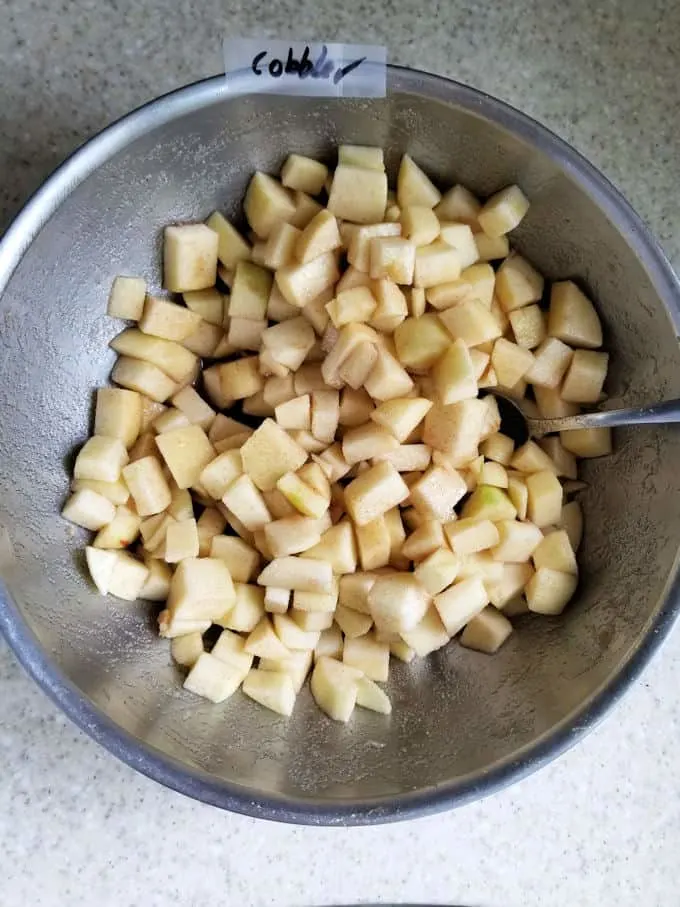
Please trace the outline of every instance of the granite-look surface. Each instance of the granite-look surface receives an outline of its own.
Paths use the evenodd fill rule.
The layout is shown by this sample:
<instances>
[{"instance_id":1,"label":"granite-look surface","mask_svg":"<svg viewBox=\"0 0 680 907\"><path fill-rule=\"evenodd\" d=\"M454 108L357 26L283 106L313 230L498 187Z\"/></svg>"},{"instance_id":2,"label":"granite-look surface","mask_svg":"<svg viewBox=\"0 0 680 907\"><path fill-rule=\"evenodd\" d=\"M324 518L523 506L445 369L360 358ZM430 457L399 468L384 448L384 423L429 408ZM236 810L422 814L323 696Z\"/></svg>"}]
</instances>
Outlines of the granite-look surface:
<instances>
[{"instance_id":1,"label":"granite-look surface","mask_svg":"<svg viewBox=\"0 0 680 907\"><path fill-rule=\"evenodd\" d=\"M163 789L119 763L73 727L22 673L7 649L0 647L0 865L2 905L129 907L176 904L301 905L402 901L509 907L613 905L631 907L677 904L680 896L680 760L676 757L680 735L680 636L678 632L609 720L559 761L507 791L453 813L396 826L342 830L291 828L224 814ZM261 8L210 0L180 3L83 0L77 3L11 0L0 9L0 226L4 226L26 196L69 151L108 122L151 97L220 69L219 38L224 33L388 43L392 60L460 78L525 110L571 141L622 189L663 243L676 268L680 266L680 222L677 216L680 116L680 6L672 2L517 0L496 4L396 0L387 4L287 1Z\"/></svg>"}]
</instances>

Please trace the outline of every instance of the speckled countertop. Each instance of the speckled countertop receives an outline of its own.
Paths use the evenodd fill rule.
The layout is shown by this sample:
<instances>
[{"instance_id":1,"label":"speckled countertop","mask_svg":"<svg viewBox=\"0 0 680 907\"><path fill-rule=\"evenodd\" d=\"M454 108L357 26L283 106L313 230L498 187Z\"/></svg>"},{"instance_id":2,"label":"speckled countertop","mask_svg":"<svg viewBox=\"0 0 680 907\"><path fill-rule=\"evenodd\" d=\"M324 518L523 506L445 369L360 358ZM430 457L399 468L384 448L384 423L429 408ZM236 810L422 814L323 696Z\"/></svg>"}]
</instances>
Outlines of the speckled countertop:
<instances>
[{"instance_id":1,"label":"speckled countertop","mask_svg":"<svg viewBox=\"0 0 680 907\"><path fill-rule=\"evenodd\" d=\"M71 725L21 671L7 649L0 644L0 828L1 904L14 905L149 907L172 904L313 905L374 901L405 901L506 907L677 904L680 887L680 761L677 757L680 723L680 636L677 632L614 715L575 749L533 777L489 799L447 815L381 828L326 830L277 826L222 813L164 789L120 764ZM480 3L393 0L388 5L281 0L274 9L209 0L171 4L158 0L80 0L76 3L9 0L0 11L0 229L30 192L69 151L108 122L155 95L219 70L219 36L224 33L388 43L391 59L457 77L521 107L569 140L617 183L659 237L675 266L680 267L680 223L677 216L680 116L680 6L674 2L625 0Z\"/></svg>"}]
</instances>

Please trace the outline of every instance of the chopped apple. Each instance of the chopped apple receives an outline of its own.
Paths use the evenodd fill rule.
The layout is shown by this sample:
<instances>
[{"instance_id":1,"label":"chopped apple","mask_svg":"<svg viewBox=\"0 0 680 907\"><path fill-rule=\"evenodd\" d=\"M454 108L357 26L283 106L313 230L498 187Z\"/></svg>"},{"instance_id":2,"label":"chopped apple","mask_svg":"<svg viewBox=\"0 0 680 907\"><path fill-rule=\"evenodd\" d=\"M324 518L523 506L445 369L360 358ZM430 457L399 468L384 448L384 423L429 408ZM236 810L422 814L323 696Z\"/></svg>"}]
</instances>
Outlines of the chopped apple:
<instances>
[{"instance_id":1,"label":"chopped apple","mask_svg":"<svg viewBox=\"0 0 680 907\"><path fill-rule=\"evenodd\" d=\"M491 357L491 364L495 371L499 384L511 388L524 377L533 364L534 358L531 352L504 338L500 338L495 341Z\"/></svg>"},{"instance_id":2,"label":"chopped apple","mask_svg":"<svg viewBox=\"0 0 680 907\"><path fill-rule=\"evenodd\" d=\"M331 719L342 722L347 722L351 716L357 700L357 679L361 676L360 672L330 657L323 655L317 659L312 675L310 685L312 694L317 704Z\"/></svg>"},{"instance_id":3,"label":"chopped apple","mask_svg":"<svg viewBox=\"0 0 680 907\"><path fill-rule=\"evenodd\" d=\"M461 556L493 548L499 541L499 533L495 524L487 519L475 519L465 518L447 523L444 527L445 533L454 554Z\"/></svg>"},{"instance_id":4,"label":"chopped apple","mask_svg":"<svg viewBox=\"0 0 680 907\"><path fill-rule=\"evenodd\" d=\"M532 366L525 374L526 380L533 384L549 388L557 388L570 365L573 355L572 349L556 338L548 337L539 345L534 354L534 361Z\"/></svg>"},{"instance_id":5,"label":"chopped apple","mask_svg":"<svg viewBox=\"0 0 680 907\"><path fill-rule=\"evenodd\" d=\"M282 221L290 222L295 214L295 205L289 192L281 186L279 182L267 174L257 171L250 180L244 201L244 211L251 228L260 239L266 240L275 226Z\"/></svg>"},{"instance_id":6,"label":"chopped apple","mask_svg":"<svg viewBox=\"0 0 680 907\"><path fill-rule=\"evenodd\" d=\"M474 232L474 237L479 256L480 261L487 262L503 259L509 255L509 244L507 236L492 237L488 236L483 232Z\"/></svg>"},{"instance_id":7,"label":"chopped apple","mask_svg":"<svg viewBox=\"0 0 680 907\"><path fill-rule=\"evenodd\" d=\"M458 280L461 275L462 261L458 251L440 240L429 245L416 248L414 274L414 286L425 289Z\"/></svg>"},{"instance_id":8,"label":"chopped apple","mask_svg":"<svg viewBox=\"0 0 680 907\"><path fill-rule=\"evenodd\" d=\"M478 577L463 580L456 583L434 598L434 605L449 636L454 636L474 617L482 611L489 603L488 595L482 580Z\"/></svg>"},{"instance_id":9,"label":"chopped apple","mask_svg":"<svg viewBox=\"0 0 680 907\"><path fill-rule=\"evenodd\" d=\"M343 663L359 670L367 677L374 681L387 682L389 670L389 644L378 642L371 633L364 636L351 639L345 639L343 651Z\"/></svg>"},{"instance_id":10,"label":"chopped apple","mask_svg":"<svg viewBox=\"0 0 680 907\"><path fill-rule=\"evenodd\" d=\"M496 275L496 293L501 305L506 313L530 304L540 301L543 292L544 280L542 276L527 260L516 254L512 255L503 261Z\"/></svg>"},{"instance_id":11,"label":"chopped apple","mask_svg":"<svg viewBox=\"0 0 680 907\"><path fill-rule=\"evenodd\" d=\"M490 604L468 622L460 638L461 645L488 654L495 654L512 632L512 625L505 615Z\"/></svg>"},{"instance_id":12,"label":"chopped apple","mask_svg":"<svg viewBox=\"0 0 680 907\"><path fill-rule=\"evenodd\" d=\"M592 350L578 349L574 352L563 381L560 393L563 400L574 403L595 403L599 401L607 371L609 354Z\"/></svg>"},{"instance_id":13,"label":"chopped apple","mask_svg":"<svg viewBox=\"0 0 680 907\"><path fill-rule=\"evenodd\" d=\"M220 617L213 619L213 622L224 628L239 632L250 633L258 624L264 615L264 590L258 586L250 584L234 583L235 604Z\"/></svg>"},{"instance_id":14,"label":"chopped apple","mask_svg":"<svg viewBox=\"0 0 680 907\"><path fill-rule=\"evenodd\" d=\"M498 535L498 541L492 551L492 555L495 560L514 563L522 563L527 562L535 550L543 540L543 536L539 528L530 522L520 522L512 520L501 520L496 523Z\"/></svg>"},{"instance_id":15,"label":"chopped apple","mask_svg":"<svg viewBox=\"0 0 680 907\"><path fill-rule=\"evenodd\" d=\"M234 270L238 261L249 259L251 254L250 246L228 220L220 212L214 211L206 221L207 226L218 235L218 258L224 267Z\"/></svg>"},{"instance_id":16,"label":"chopped apple","mask_svg":"<svg viewBox=\"0 0 680 907\"><path fill-rule=\"evenodd\" d=\"M502 570L499 576L495 578L486 576L483 580L489 596L491 604L500 609L504 609L512 601L521 594L525 586L534 574L533 566L527 561L520 563L502 562Z\"/></svg>"},{"instance_id":17,"label":"chopped apple","mask_svg":"<svg viewBox=\"0 0 680 907\"><path fill-rule=\"evenodd\" d=\"M263 332L261 337L263 347L275 361L293 371L298 369L315 343L315 335L313 329L305 317L299 317L270 327Z\"/></svg>"},{"instance_id":18,"label":"chopped apple","mask_svg":"<svg viewBox=\"0 0 680 907\"><path fill-rule=\"evenodd\" d=\"M197 482L205 466L215 458L216 452L202 428L197 425L191 425L166 432L158 436L156 442L159 450L175 481L179 488L189 488Z\"/></svg>"},{"instance_id":19,"label":"chopped apple","mask_svg":"<svg viewBox=\"0 0 680 907\"><path fill-rule=\"evenodd\" d=\"M391 552L391 539L383 516L381 516L364 525L355 527L357 547L362 570L367 571L388 565Z\"/></svg>"},{"instance_id":20,"label":"chopped apple","mask_svg":"<svg viewBox=\"0 0 680 907\"><path fill-rule=\"evenodd\" d=\"M167 289L174 292L197 290L213 286L216 281L219 238L217 233L204 224L189 224L166 227L164 233L163 264L164 268L164 284Z\"/></svg>"},{"instance_id":21,"label":"chopped apple","mask_svg":"<svg viewBox=\"0 0 680 907\"><path fill-rule=\"evenodd\" d=\"M118 561L115 551L96 548L88 545L85 550L87 566L91 577L99 592L104 595L108 594L110 582Z\"/></svg>"},{"instance_id":22,"label":"chopped apple","mask_svg":"<svg viewBox=\"0 0 680 907\"><path fill-rule=\"evenodd\" d=\"M457 503L463 498L467 491L466 483L455 469L446 469L440 466L433 466L410 488L410 502L429 519L450 520L454 514L454 509Z\"/></svg>"},{"instance_id":23,"label":"chopped apple","mask_svg":"<svg viewBox=\"0 0 680 907\"><path fill-rule=\"evenodd\" d=\"M278 637L288 650L297 651L309 651L313 650L318 642L320 634L320 630L304 630L288 615L274 613L273 618L274 627Z\"/></svg>"},{"instance_id":24,"label":"chopped apple","mask_svg":"<svg viewBox=\"0 0 680 907\"><path fill-rule=\"evenodd\" d=\"M426 520L414 530L405 541L402 547L402 554L408 559L417 563L422 561L438 550L445 548L447 544L444 535L441 523L437 520Z\"/></svg>"},{"instance_id":25,"label":"chopped apple","mask_svg":"<svg viewBox=\"0 0 680 907\"><path fill-rule=\"evenodd\" d=\"M471 228L467 225L462 223L457 223L441 222L440 237L443 242L455 249L458 253L462 269L468 268L476 263L479 259L479 255Z\"/></svg>"},{"instance_id":26,"label":"chopped apple","mask_svg":"<svg viewBox=\"0 0 680 907\"><path fill-rule=\"evenodd\" d=\"M509 321L512 328L514 339L518 346L527 350L533 350L542 343L546 336L546 326L545 317L539 306L534 303L526 306L512 310L508 314Z\"/></svg>"},{"instance_id":27,"label":"chopped apple","mask_svg":"<svg viewBox=\"0 0 680 907\"><path fill-rule=\"evenodd\" d=\"M584 458L593 458L612 454L612 445L611 428L591 428L589 429L578 429L560 432L560 439L564 448L579 457Z\"/></svg>"},{"instance_id":28,"label":"chopped apple","mask_svg":"<svg viewBox=\"0 0 680 907\"><path fill-rule=\"evenodd\" d=\"M94 435L83 446L77 456L74 467L74 475L75 479L93 480L102 482L115 483L120 479L122 468L128 463L129 457L124 443L117 438Z\"/></svg>"},{"instance_id":29,"label":"chopped apple","mask_svg":"<svg viewBox=\"0 0 680 907\"><path fill-rule=\"evenodd\" d=\"M449 641L450 636L443 624L435 607L430 606L421 621L413 628L401 634L403 641L416 656L424 657L446 645ZM402 657L401 653L396 657Z\"/></svg>"},{"instance_id":30,"label":"chopped apple","mask_svg":"<svg viewBox=\"0 0 680 907\"><path fill-rule=\"evenodd\" d=\"M570 346L588 349L598 349L602 344L602 326L595 308L590 300L572 281L561 281L552 285L548 321L548 334L561 340Z\"/></svg>"},{"instance_id":31,"label":"chopped apple","mask_svg":"<svg viewBox=\"0 0 680 907\"><path fill-rule=\"evenodd\" d=\"M319 542L305 550L305 557L314 559L323 560L331 564L334 573L339 575L352 573L356 570L357 560L357 553L354 535L351 524L347 519L342 521L328 529L322 536Z\"/></svg>"},{"instance_id":32,"label":"chopped apple","mask_svg":"<svg viewBox=\"0 0 680 907\"><path fill-rule=\"evenodd\" d=\"M334 615L335 620L338 625L347 639L359 638L366 635L371 629L373 625L373 621L371 616L349 609L342 605L338 605Z\"/></svg>"},{"instance_id":33,"label":"chopped apple","mask_svg":"<svg viewBox=\"0 0 680 907\"><path fill-rule=\"evenodd\" d=\"M453 465L463 465L475 457L487 419L487 408L482 400L462 400L453 404L433 406L426 415L423 432L423 441L434 449L446 454L450 457Z\"/></svg>"},{"instance_id":34,"label":"chopped apple","mask_svg":"<svg viewBox=\"0 0 680 907\"><path fill-rule=\"evenodd\" d=\"M137 321L142 315L146 293L146 281L142 278L119 276L114 279L108 301L107 314L111 317Z\"/></svg>"},{"instance_id":35,"label":"chopped apple","mask_svg":"<svg viewBox=\"0 0 680 907\"><path fill-rule=\"evenodd\" d=\"M456 185L446 192L435 208L435 213L441 221L453 221L467 224L474 229L479 229L478 216L482 206L479 200L465 187L461 185Z\"/></svg>"},{"instance_id":36,"label":"chopped apple","mask_svg":"<svg viewBox=\"0 0 680 907\"><path fill-rule=\"evenodd\" d=\"M75 492L86 489L96 492L104 497L116 506L122 505L127 503L130 497L130 492L122 478L116 482L110 483L87 479L77 479L72 482L71 486L71 490Z\"/></svg>"},{"instance_id":37,"label":"chopped apple","mask_svg":"<svg viewBox=\"0 0 680 907\"><path fill-rule=\"evenodd\" d=\"M281 181L283 186L289 189L301 191L310 195L318 195L321 191L329 174L328 169L323 163L311 158L296 154L290 154L286 160L281 170Z\"/></svg>"},{"instance_id":38,"label":"chopped apple","mask_svg":"<svg viewBox=\"0 0 680 907\"><path fill-rule=\"evenodd\" d=\"M573 595L577 587L578 579L576 575L564 573L547 567L540 567L525 587L526 598L529 609L536 613L547 615L557 615L562 612Z\"/></svg>"},{"instance_id":39,"label":"chopped apple","mask_svg":"<svg viewBox=\"0 0 680 907\"><path fill-rule=\"evenodd\" d=\"M183 383L188 377L194 375L198 361L196 356L182 345L173 341L148 335L135 328L128 328L111 341L110 346L123 357L118 364L131 358L149 363L159 369L175 382ZM132 387L147 395L162 402L157 395L150 393L143 388ZM140 384L145 374L140 372ZM125 383L116 377L116 383ZM130 368L126 366L123 371Z\"/></svg>"},{"instance_id":40,"label":"chopped apple","mask_svg":"<svg viewBox=\"0 0 680 907\"><path fill-rule=\"evenodd\" d=\"M374 400L383 401L403 396L411 392L414 386L412 379L396 358L386 349L378 348L376 361L365 383L365 389Z\"/></svg>"},{"instance_id":41,"label":"chopped apple","mask_svg":"<svg viewBox=\"0 0 680 907\"><path fill-rule=\"evenodd\" d=\"M478 392L477 383L473 365L467 345L460 339L453 342L434 365L432 369L432 376L439 401L445 405L476 397Z\"/></svg>"},{"instance_id":42,"label":"chopped apple","mask_svg":"<svg viewBox=\"0 0 680 907\"><path fill-rule=\"evenodd\" d=\"M176 663L183 667L192 668L204 650L203 640L201 632L194 632L186 635L176 637L171 640L171 656Z\"/></svg>"},{"instance_id":43,"label":"chopped apple","mask_svg":"<svg viewBox=\"0 0 680 907\"><path fill-rule=\"evenodd\" d=\"M304 464L307 459L307 452L294 442L277 423L267 418L242 446L240 451L244 469L260 490L269 491L276 487L277 482L285 473L294 471Z\"/></svg>"},{"instance_id":44,"label":"chopped apple","mask_svg":"<svg viewBox=\"0 0 680 907\"><path fill-rule=\"evenodd\" d=\"M96 395L96 401L94 431L95 435L118 439L129 449L138 437L141 429L142 407L142 396L135 391L116 388L100 388Z\"/></svg>"},{"instance_id":45,"label":"chopped apple","mask_svg":"<svg viewBox=\"0 0 680 907\"><path fill-rule=\"evenodd\" d=\"M94 548L111 549L120 549L128 547L136 538L139 532L141 517L123 504L115 508L115 515L112 521L99 530L93 542Z\"/></svg>"},{"instance_id":46,"label":"chopped apple","mask_svg":"<svg viewBox=\"0 0 680 907\"><path fill-rule=\"evenodd\" d=\"M432 209L440 202L442 197L440 192L422 170L409 155L405 154L402 158L397 179L397 198L399 206L403 208L414 205L424 206Z\"/></svg>"},{"instance_id":47,"label":"chopped apple","mask_svg":"<svg viewBox=\"0 0 680 907\"><path fill-rule=\"evenodd\" d=\"M167 300L152 296L147 296L142 317L139 321L139 329L146 334L172 341L182 342L198 328L202 320L200 315L186 308Z\"/></svg>"},{"instance_id":48,"label":"chopped apple","mask_svg":"<svg viewBox=\"0 0 680 907\"><path fill-rule=\"evenodd\" d=\"M440 313L439 318L444 326L454 339L461 339L468 347L479 346L502 336L502 328L497 319L483 303L474 298L465 300L458 304Z\"/></svg>"},{"instance_id":49,"label":"chopped apple","mask_svg":"<svg viewBox=\"0 0 680 907\"><path fill-rule=\"evenodd\" d=\"M328 209L338 217L359 224L369 224L379 222L385 210L387 197L387 177L385 173L377 170L341 163L334 172L328 200Z\"/></svg>"},{"instance_id":50,"label":"chopped apple","mask_svg":"<svg viewBox=\"0 0 680 907\"><path fill-rule=\"evenodd\" d=\"M379 462L364 472L350 483L345 490L345 503L348 512L356 525L365 525L404 501L409 496L409 489L393 466L384 462Z\"/></svg>"},{"instance_id":51,"label":"chopped apple","mask_svg":"<svg viewBox=\"0 0 680 907\"><path fill-rule=\"evenodd\" d=\"M503 490L494 486L478 485L464 504L461 516L466 519L487 519L493 522L506 519L513 520L516 515L516 510L507 493Z\"/></svg>"},{"instance_id":52,"label":"chopped apple","mask_svg":"<svg viewBox=\"0 0 680 907\"><path fill-rule=\"evenodd\" d=\"M149 575L149 571L147 567L127 552L116 551L116 562L110 578L108 590L109 594L127 601L134 601L139 598Z\"/></svg>"},{"instance_id":53,"label":"chopped apple","mask_svg":"<svg viewBox=\"0 0 680 907\"><path fill-rule=\"evenodd\" d=\"M402 237L387 237L383 236L370 239L370 261L369 272L372 279L388 278L398 284L411 284L413 279L416 255L416 245L411 241Z\"/></svg>"},{"instance_id":54,"label":"chopped apple","mask_svg":"<svg viewBox=\"0 0 680 907\"><path fill-rule=\"evenodd\" d=\"M165 544L164 559L169 563L177 563L187 558L197 558L199 554L199 541L195 518L191 518L183 521L176 521L168 525L165 537Z\"/></svg>"},{"instance_id":55,"label":"chopped apple","mask_svg":"<svg viewBox=\"0 0 680 907\"><path fill-rule=\"evenodd\" d=\"M286 589L281 589L271 586L265 587L264 604L265 612L273 614L285 614L289 609L291 597L291 591Z\"/></svg>"},{"instance_id":56,"label":"chopped apple","mask_svg":"<svg viewBox=\"0 0 680 907\"><path fill-rule=\"evenodd\" d=\"M453 583L460 569L460 558L450 551L442 547L434 551L417 565L414 572L417 579L431 596L435 596Z\"/></svg>"},{"instance_id":57,"label":"chopped apple","mask_svg":"<svg viewBox=\"0 0 680 907\"><path fill-rule=\"evenodd\" d=\"M221 560L214 558L187 558L179 563L171 582L167 607L171 616L178 619L217 620L232 608L236 600L235 592L230 573L225 563Z\"/></svg>"},{"instance_id":58,"label":"chopped apple","mask_svg":"<svg viewBox=\"0 0 680 907\"><path fill-rule=\"evenodd\" d=\"M229 510L233 512L242 523L246 529L252 532L262 528L271 521L271 516L260 491L248 473L240 476L231 483L223 495L222 500Z\"/></svg>"},{"instance_id":59,"label":"chopped apple","mask_svg":"<svg viewBox=\"0 0 680 907\"><path fill-rule=\"evenodd\" d=\"M514 442L512 438L500 432L496 432L480 444L480 451L486 459L494 461L505 466L509 466L514 452Z\"/></svg>"},{"instance_id":60,"label":"chopped apple","mask_svg":"<svg viewBox=\"0 0 680 907\"><path fill-rule=\"evenodd\" d=\"M184 682L184 688L214 703L221 703L234 694L243 681L243 676L239 669L218 659L211 654L203 651L198 656Z\"/></svg>"},{"instance_id":61,"label":"chopped apple","mask_svg":"<svg viewBox=\"0 0 680 907\"><path fill-rule=\"evenodd\" d=\"M279 269L276 273L276 283L284 298L287 302L301 309L304 308L336 283L339 277L339 272L335 256L332 252L328 252L309 262L302 264L290 265Z\"/></svg>"},{"instance_id":62,"label":"chopped apple","mask_svg":"<svg viewBox=\"0 0 680 907\"><path fill-rule=\"evenodd\" d=\"M383 402L370 413L370 418L375 422L389 431L399 443L403 444L416 427L421 423L432 406L432 401L422 397L413 397L409 398L397 398Z\"/></svg>"},{"instance_id":63,"label":"chopped apple","mask_svg":"<svg viewBox=\"0 0 680 907\"><path fill-rule=\"evenodd\" d=\"M211 651L211 655L227 664L229 664L241 671L244 677L251 668L253 660L253 656L245 650L245 639L231 630L225 629L220 634Z\"/></svg>"},{"instance_id":64,"label":"chopped apple","mask_svg":"<svg viewBox=\"0 0 680 907\"><path fill-rule=\"evenodd\" d=\"M280 557L288 555L301 553L319 542L321 537L320 521L299 515L295 515L272 521L264 526L264 531L270 551L274 557Z\"/></svg>"},{"instance_id":65,"label":"chopped apple","mask_svg":"<svg viewBox=\"0 0 680 907\"><path fill-rule=\"evenodd\" d=\"M563 493L561 484L553 471L546 470L528 475L525 481L528 492L528 519L540 528L558 524L560 519L563 500Z\"/></svg>"},{"instance_id":66,"label":"chopped apple","mask_svg":"<svg viewBox=\"0 0 680 907\"><path fill-rule=\"evenodd\" d=\"M304 264L324 254L340 247L342 242L338 228L338 223L334 215L328 209L321 209L311 220L299 236L295 244L295 255L298 261Z\"/></svg>"},{"instance_id":67,"label":"chopped apple","mask_svg":"<svg viewBox=\"0 0 680 907\"><path fill-rule=\"evenodd\" d=\"M511 185L491 196L479 212L478 217L479 224L484 232L491 237L501 236L516 228L523 219L529 208L529 201L517 185Z\"/></svg>"},{"instance_id":68,"label":"chopped apple","mask_svg":"<svg viewBox=\"0 0 680 907\"><path fill-rule=\"evenodd\" d=\"M555 530L546 534L534 551L532 555L536 569L545 567L565 573L578 574L578 569L574 552L568 535L565 530Z\"/></svg>"},{"instance_id":69,"label":"chopped apple","mask_svg":"<svg viewBox=\"0 0 680 907\"><path fill-rule=\"evenodd\" d=\"M257 573L260 563L260 557L257 551L241 539L233 536L217 535L211 541L210 557L224 561L235 583L249 583Z\"/></svg>"},{"instance_id":70,"label":"chopped apple","mask_svg":"<svg viewBox=\"0 0 680 907\"><path fill-rule=\"evenodd\" d=\"M267 586L271 585L296 591L311 592L330 594L333 588L333 575L331 565L327 562L306 558L287 556L272 560L260 574L257 581L260 585Z\"/></svg>"},{"instance_id":71,"label":"chopped apple","mask_svg":"<svg viewBox=\"0 0 680 907\"><path fill-rule=\"evenodd\" d=\"M394 340L398 359L407 369L428 369L445 353L451 342L450 338L436 314L426 314L419 318L407 318L395 329Z\"/></svg>"},{"instance_id":72,"label":"chopped apple","mask_svg":"<svg viewBox=\"0 0 680 907\"><path fill-rule=\"evenodd\" d=\"M368 593L370 614L379 630L401 634L413 629L424 617L429 605L430 597L424 588L413 574L397 573L391 575L379 575Z\"/></svg>"}]
</instances>

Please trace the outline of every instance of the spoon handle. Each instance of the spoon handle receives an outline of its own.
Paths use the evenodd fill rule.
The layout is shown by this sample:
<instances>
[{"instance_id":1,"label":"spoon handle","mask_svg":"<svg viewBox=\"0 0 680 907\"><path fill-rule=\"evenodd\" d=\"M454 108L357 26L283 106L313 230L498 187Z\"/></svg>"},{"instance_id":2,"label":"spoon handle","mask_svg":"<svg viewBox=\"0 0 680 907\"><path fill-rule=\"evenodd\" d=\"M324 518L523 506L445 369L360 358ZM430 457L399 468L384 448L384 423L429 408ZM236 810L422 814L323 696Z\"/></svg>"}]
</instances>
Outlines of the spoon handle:
<instances>
[{"instance_id":1,"label":"spoon handle","mask_svg":"<svg viewBox=\"0 0 680 907\"><path fill-rule=\"evenodd\" d=\"M601 428L627 425L680 423L680 400L676 399L645 406L619 409L551 419L529 419L530 432L535 437L541 437L545 434L558 431L591 428Z\"/></svg>"}]
</instances>

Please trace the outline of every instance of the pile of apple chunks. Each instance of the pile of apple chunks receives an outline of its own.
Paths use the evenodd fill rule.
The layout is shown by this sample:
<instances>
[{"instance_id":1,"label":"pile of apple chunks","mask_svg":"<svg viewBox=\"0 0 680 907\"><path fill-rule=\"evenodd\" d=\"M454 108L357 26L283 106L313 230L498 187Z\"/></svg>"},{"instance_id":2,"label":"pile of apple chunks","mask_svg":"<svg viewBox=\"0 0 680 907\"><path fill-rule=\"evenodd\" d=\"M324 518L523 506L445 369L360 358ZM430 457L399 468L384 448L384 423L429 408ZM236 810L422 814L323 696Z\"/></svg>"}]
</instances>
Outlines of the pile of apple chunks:
<instances>
[{"instance_id":1,"label":"pile of apple chunks","mask_svg":"<svg viewBox=\"0 0 680 907\"><path fill-rule=\"evenodd\" d=\"M495 386L529 400L542 417L570 415L600 400L607 367L600 322L591 302L572 281L555 282L544 297L544 279L528 260L510 250L507 235L525 216L529 203L517 185L501 190L483 204L460 184L443 195L409 156L402 158L395 192L389 192L381 148L341 146L335 171L311 158L290 154L278 179L258 171L251 179L244 201L248 240L217 211L203 223L167 226L164 236L164 285L178 301L147 294L144 279L119 276L112 286L108 314L135 321L110 343L119 356L111 377L116 387L97 390L94 434L77 455L72 493L62 512L68 520L97 533L86 552L91 576L102 594L167 603L157 621L177 663L189 669L184 688L218 703L241 690L278 714L289 715L308 674L315 702L333 719L347 721L356 705L389 714L391 704L384 690L391 655L406 662L444 647L454 636L465 647L493 654L512 633L511 617L527 612L557 616L575 591L582 520L579 503L567 497L579 488L576 457L597 457L612 451L608 430L564 432L518 446L502 432L496 400L479 392ZM237 406L260 422L256 429L221 412ZM209 652L202 636L214 625L223 629Z\"/></svg>"}]
</instances>

